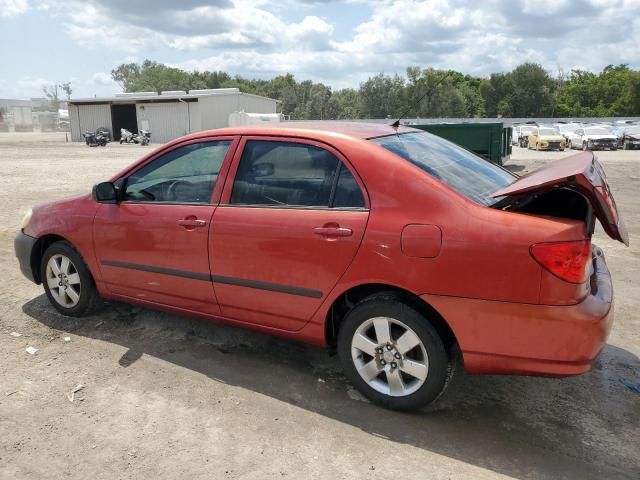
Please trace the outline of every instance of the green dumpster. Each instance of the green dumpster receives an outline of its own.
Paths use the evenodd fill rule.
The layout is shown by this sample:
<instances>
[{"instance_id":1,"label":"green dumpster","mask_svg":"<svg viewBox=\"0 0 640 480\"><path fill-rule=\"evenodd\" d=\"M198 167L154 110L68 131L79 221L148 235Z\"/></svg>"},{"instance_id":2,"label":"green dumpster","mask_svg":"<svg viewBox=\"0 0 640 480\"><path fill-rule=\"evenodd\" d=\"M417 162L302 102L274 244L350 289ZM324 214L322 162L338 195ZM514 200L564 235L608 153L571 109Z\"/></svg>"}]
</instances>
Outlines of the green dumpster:
<instances>
[{"instance_id":1,"label":"green dumpster","mask_svg":"<svg viewBox=\"0 0 640 480\"><path fill-rule=\"evenodd\" d=\"M425 124L407 125L409 126L426 131L451 141L464 148L468 149L494 163L502 165L504 160L508 159L512 151L511 139L512 135L512 127L504 127L502 123L497 122L495 123L471 123L449 124Z\"/></svg>"}]
</instances>

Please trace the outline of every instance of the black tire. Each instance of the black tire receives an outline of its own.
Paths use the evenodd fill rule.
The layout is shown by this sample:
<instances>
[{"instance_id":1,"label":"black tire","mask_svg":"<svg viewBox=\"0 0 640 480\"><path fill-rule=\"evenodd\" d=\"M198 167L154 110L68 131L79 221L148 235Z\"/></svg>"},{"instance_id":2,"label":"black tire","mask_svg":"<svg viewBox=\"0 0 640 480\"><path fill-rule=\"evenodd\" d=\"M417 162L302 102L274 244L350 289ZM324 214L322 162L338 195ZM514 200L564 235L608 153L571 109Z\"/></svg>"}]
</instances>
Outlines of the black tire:
<instances>
[{"instance_id":1,"label":"black tire","mask_svg":"<svg viewBox=\"0 0 640 480\"><path fill-rule=\"evenodd\" d=\"M80 254L73 248L71 244L65 241L60 241L50 245L45 251L41 261L40 274L45 292L51 304L63 315L73 317L80 317L89 315L95 312L101 307L102 303L95 286L93 278ZM80 282L79 287L79 298L76 304L67 308L58 302L52 293L47 280L47 265L50 259L56 255L61 255L67 257L70 261L74 271L79 275Z\"/></svg>"},{"instance_id":2,"label":"black tire","mask_svg":"<svg viewBox=\"0 0 640 480\"><path fill-rule=\"evenodd\" d=\"M349 379L360 392L375 404L394 410L410 411L419 409L429 404L439 397L447 385L454 370L453 363L449 360L442 340L429 321L416 310L400 301L392 295L377 295L363 300L348 313L341 326L338 338L338 352L345 373ZM393 396L380 392L368 384L357 371L352 355L352 340L359 327L371 319L377 317L386 317L400 322L411 329L417 335L425 349L428 360L428 368L425 381L416 390L409 394L402 396ZM379 376L385 375L382 370Z\"/></svg>"}]
</instances>

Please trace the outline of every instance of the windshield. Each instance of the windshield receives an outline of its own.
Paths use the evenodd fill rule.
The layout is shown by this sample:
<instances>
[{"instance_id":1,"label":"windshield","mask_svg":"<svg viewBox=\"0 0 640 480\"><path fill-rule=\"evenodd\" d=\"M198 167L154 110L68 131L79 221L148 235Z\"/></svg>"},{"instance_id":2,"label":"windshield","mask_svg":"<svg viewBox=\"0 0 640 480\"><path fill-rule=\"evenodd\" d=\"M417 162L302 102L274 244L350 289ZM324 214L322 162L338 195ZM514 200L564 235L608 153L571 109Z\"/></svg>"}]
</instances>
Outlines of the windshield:
<instances>
[{"instance_id":1,"label":"windshield","mask_svg":"<svg viewBox=\"0 0 640 480\"><path fill-rule=\"evenodd\" d=\"M492 193L512 183L516 177L506 170L481 158L449 141L425 132L387 136L371 139L371 141L407 160L472 200L483 205L491 205L498 200L491 197Z\"/></svg>"},{"instance_id":2,"label":"windshield","mask_svg":"<svg viewBox=\"0 0 640 480\"><path fill-rule=\"evenodd\" d=\"M588 135L609 135L612 133L611 132L604 128L586 128L585 130L585 134Z\"/></svg>"},{"instance_id":3,"label":"windshield","mask_svg":"<svg viewBox=\"0 0 640 480\"><path fill-rule=\"evenodd\" d=\"M554 129L550 128L540 128L538 131L538 135L557 135L557 133Z\"/></svg>"}]
</instances>

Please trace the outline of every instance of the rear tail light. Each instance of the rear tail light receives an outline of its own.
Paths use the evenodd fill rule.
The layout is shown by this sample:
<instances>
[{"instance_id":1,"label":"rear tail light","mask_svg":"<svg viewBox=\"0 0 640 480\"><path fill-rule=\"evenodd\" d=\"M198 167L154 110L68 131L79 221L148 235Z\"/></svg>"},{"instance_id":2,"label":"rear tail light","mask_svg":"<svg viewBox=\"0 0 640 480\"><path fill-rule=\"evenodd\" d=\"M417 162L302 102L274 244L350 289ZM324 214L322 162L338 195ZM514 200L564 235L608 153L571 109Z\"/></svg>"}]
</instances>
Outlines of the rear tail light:
<instances>
[{"instance_id":1,"label":"rear tail light","mask_svg":"<svg viewBox=\"0 0 640 480\"><path fill-rule=\"evenodd\" d=\"M578 284L586 282L589 271L589 262L591 258L590 240L583 240L581 241L559 242L540 243L530 246L530 252L533 258L544 268L554 275L565 281Z\"/></svg>"}]
</instances>

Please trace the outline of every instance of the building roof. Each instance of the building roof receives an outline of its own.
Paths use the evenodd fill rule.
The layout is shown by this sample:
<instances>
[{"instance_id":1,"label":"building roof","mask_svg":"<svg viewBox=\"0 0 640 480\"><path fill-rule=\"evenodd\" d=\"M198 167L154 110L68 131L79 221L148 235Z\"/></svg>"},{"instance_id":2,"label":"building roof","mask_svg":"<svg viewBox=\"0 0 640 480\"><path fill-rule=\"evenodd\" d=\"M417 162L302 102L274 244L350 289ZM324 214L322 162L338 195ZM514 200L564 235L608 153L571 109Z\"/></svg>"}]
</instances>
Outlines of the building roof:
<instances>
[{"instance_id":1,"label":"building roof","mask_svg":"<svg viewBox=\"0 0 640 480\"><path fill-rule=\"evenodd\" d=\"M69 104L85 104L108 103L128 103L140 101L148 101L152 102L163 101L178 101L181 99L195 99L203 97L207 97L233 95L240 95L270 100L276 102L281 102L267 97L241 92L236 88L222 88L220 89L193 90L188 93L181 93L174 91L162 92L158 94L155 92L137 92L117 94L113 96L103 97L75 98L69 100Z\"/></svg>"}]
</instances>

